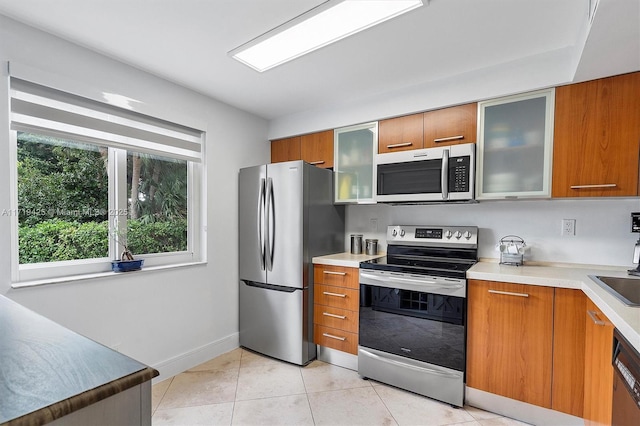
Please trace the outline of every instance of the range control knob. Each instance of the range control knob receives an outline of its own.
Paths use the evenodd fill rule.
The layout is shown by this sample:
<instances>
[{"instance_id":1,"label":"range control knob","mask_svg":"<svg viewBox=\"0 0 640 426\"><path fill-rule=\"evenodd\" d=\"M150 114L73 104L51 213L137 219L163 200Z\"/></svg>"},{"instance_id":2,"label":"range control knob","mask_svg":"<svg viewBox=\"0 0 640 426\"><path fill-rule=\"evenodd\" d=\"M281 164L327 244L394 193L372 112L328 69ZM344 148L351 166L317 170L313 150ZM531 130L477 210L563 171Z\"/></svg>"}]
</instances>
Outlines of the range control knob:
<instances>
[{"instance_id":1,"label":"range control knob","mask_svg":"<svg viewBox=\"0 0 640 426\"><path fill-rule=\"evenodd\" d=\"M469 231L465 231L463 235L468 241L472 236L472 235Z\"/></svg>"},{"instance_id":2,"label":"range control knob","mask_svg":"<svg viewBox=\"0 0 640 426\"><path fill-rule=\"evenodd\" d=\"M392 234L392 235L394 238L397 234L397 230L395 229L393 229Z\"/></svg>"},{"instance_id":3,"label":"range control knob","mask_svg":"<svg viewBox=\"0 0 640 426\"><path fill-rule=\"evenodd\" d=\"M400 234L401 237L404 237L405 236L405 232L404 229L401 229Z\"/></svg>"},{"instance_id":4,"label":"range control knob","mask_svg":"<svg viewBox=\"0 0 640 426\"><path fill-rule=\"evenodd\" d=\"M446 230L444 233L445 238L450 239L452 236L453 235L451 231L450 230Z\"/></svg>"},{"instance_id":5,"label":"range control knob","mask_svg":"<svg viewBox=\"0 0 640 426\"><path fill-rule=\"evenodd\" d=\"M460 231L456 231L454 234L454 236L456 239L460 239L462 236L462 235Z\"/></svg>"}]
</instances>

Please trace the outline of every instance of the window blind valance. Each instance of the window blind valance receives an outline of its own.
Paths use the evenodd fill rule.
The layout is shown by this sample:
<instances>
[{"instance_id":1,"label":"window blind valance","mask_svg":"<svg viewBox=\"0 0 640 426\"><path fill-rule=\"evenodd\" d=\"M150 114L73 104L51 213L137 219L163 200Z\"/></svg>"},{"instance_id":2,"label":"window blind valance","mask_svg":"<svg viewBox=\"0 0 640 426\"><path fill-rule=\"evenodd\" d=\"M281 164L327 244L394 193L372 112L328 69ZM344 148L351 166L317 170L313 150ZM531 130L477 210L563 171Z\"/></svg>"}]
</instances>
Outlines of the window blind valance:
<instances>
[{"instance_id":1,"label":"window blind valance","mask_svg":"<svg viewBox=\"0 0 640 426\"><path fill-rule=\"evenodd\" d=\"M98 142L107 146L178 158L190 161L201 161L203 132L198 130L161 120L138 113L64 92L10 76L11 110L11 129L21 131L35 131L57 137L73 135L76 139L88 142Z\"/></svg>"}]
</instances>

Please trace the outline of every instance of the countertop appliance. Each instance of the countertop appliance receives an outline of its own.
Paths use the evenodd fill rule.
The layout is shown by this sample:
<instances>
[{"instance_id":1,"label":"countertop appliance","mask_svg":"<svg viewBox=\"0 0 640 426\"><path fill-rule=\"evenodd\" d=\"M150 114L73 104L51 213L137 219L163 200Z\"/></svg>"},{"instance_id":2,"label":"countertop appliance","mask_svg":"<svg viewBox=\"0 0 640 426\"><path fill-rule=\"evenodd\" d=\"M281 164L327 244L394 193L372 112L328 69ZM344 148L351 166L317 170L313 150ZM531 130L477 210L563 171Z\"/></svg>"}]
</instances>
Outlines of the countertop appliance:
<instances>
[{"instance_id":1,"label":"countertop appliance","mask_svg":"<svg viewBox=\"0 0 640 426\"><path fill-rule=\"evenodd\" d=\"M387 227L387 256L360 263L360 293L358 371L360 375L418 393L459 407L463 407L466 363L466 271L477 262L477 246L478 228L473 226L401 226Z\"/></svg>"},{"instance_id":2,"label":"countertop appliance","mask_svg":"<svg viewBox=\"0 0 640 426\"><path fill-rule=\"evenodd\" d=\"M637 426L640 422L640 355L622 336L617 329L614 329L614 338L613 364L614 372L613 394L612 413L612 426Z\"/></svg>"},{"instance_id":3,"label":"countertop appliance","mask_svg":"<svg viewBox=\"0 0 640 426\"><path fill-rule=\"evenodd\" d=\"M292 161L240 169L239 176L239 341L242 347L285 361L304 366L316 357L316 346L313 341L313 288L312 257L344 251L344 206L333 206L333 191L332 172L300 161Z\"/></svg>"},{"instance_id":4,"label":"countertop appliance","mask_svg":"<svg viewBox=\"0 0 640 426\"><path fill-rule=\"evenodd\" d=\"M472 201L474 197L475 163L475 143L432 148L386 153L376 155L377 191L376 201L384 203L421 203L451 201Z\"/></svg>"}]
</instances>

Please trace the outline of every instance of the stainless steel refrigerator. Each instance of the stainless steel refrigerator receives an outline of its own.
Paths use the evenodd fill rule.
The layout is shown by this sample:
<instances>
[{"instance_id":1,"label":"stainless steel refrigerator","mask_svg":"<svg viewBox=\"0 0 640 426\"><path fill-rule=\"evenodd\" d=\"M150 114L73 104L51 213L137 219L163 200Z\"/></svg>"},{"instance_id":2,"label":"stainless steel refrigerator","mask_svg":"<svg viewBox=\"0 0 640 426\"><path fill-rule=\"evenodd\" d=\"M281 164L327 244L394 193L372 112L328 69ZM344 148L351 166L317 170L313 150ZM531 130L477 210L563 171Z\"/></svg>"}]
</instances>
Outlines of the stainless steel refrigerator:
<instances>
[{"instance_id":1,"label":"stainless steel refrigerator","mask_svg":"<svg viewBox=\"0 0 640 426\"><path fill-rule=\"evenodd\" d=\"M294 364L305 365L316 357L316 347L313 341L313 272L312 257L344 251L344 207L333 205L332 171L315 167L302 161L290 161L241 169L239 173L239 340L242 347Z\"/></svg>"}]
</instances>

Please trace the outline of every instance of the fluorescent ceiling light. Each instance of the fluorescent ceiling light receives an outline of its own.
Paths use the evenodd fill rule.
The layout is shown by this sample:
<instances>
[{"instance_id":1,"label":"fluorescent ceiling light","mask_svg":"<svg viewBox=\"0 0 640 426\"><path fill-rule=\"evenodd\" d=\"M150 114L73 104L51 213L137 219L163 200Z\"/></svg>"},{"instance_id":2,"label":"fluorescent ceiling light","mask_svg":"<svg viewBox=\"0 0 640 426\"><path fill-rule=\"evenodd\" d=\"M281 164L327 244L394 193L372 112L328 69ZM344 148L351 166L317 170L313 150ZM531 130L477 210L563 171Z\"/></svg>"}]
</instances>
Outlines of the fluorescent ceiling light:
<instances>
[{"instance_id":1,"label":"fluorescent ceiling light","mask_svg":"<svg viewBox=\"0 0 640 426\"><path fill-rule=\"evenodd\" d=\"M330 0L288 22L229 52L232 57L260 72L267 70L315 50L419 7L424 3L420 0Z\"/></svg>"}]
</instances>

